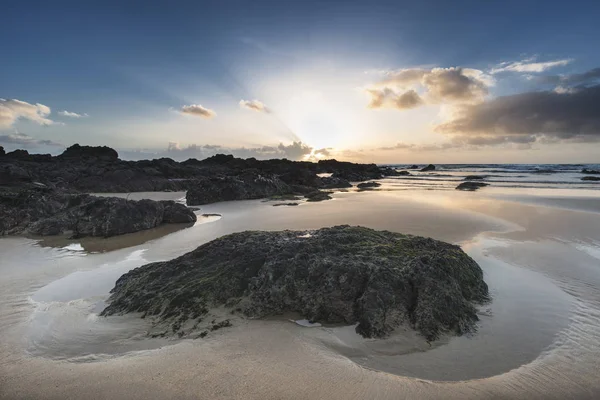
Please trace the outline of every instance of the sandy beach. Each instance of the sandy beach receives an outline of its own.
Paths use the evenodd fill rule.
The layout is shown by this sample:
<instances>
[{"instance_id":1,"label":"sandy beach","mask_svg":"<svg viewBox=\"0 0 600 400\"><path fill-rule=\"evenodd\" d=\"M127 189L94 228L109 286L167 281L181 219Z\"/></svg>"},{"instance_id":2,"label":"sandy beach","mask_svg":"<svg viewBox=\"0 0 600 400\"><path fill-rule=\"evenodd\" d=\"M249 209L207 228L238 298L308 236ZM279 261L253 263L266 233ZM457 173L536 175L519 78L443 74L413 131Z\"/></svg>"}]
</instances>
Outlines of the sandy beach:
<instances>
[{"instance_id":1,"label":"sandy beach","mask_svg":"<svg viewBox=\"0 0 600 400\"><path fill-rule=\"evenodd\" d=\"M335 193L333 201L289 207L272 207L272 202L256 201L225 202L204 206L199 213L219 213L222 217L199 222L192 227L162 232L133 234L119 245L101 245L105 238L64 244L23 238L4 238L0 240L2 254L0 320L0 397L4 399L80 399L126 398L137 399L198 398L265 399L290 398L541 398L596 398L600 392L597 376L600 359L600 276L599 261L600 214L593 212L600 200L595 195L579 196L557 191L536 196L504 189L469 193L455 191L387 190L385 185L378 191ZM383 341L361 339L350 327L332 326L305 328L281 318L246 321L198 340L150 339L145 334L149 324L136 316L98 318L115 280L126 271L152 261L171 259L223 234L246 230L312 229L339 224L351 224L426 236L459 244L480 264L494 300L480 310L479 332L467 337L445 338L429 346L414 333L404 332Z\"/></svg>"}]
</instances>

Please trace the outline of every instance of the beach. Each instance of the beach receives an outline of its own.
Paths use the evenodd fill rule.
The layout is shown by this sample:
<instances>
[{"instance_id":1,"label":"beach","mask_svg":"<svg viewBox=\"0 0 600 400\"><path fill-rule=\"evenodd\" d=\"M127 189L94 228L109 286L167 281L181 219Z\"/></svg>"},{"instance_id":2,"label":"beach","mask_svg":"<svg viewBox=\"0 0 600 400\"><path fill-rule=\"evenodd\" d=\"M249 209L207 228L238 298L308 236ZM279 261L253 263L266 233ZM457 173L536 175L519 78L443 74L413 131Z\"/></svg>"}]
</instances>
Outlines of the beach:
<instances>
[{"instance_id":1,"label":"beach","mask_svg":"<svg viewBox=\"0 0 600 400\"><path fill-rule=\"evenodd\" d=\"M600 365L600 243L600 215L595 208L600 200L595 191L578 192L557 188L531 194L529 189L488 188L474 193L449 190L397 190L386 179L378 190L338 192L331 201L290 207L273 207L271 202L259 200L225 202L202 206L200 213L221 215L161 235L144 232L145 239L121 241L128 247L93 245L106 239L56 244L21 237L1 238L2 268L0 315L0 397L8 399L131 398L273 398L596 398L600 392L597 370ZM480 308L479 331L469 336L444 338L428 346L413 332L404 332L383 341L359 338L350 327L330 326L307 328L291 323L285 316L259 320L247 320L202 339L147 338L148 322L135 315L98 317L117 278L129 270L153 261L172 259L206 242L229 233L247 230L313 229L342 224L357 225L425 236L458 244L481 265L493 301ZM183 193L170 193L171 198L181 198Z\"/></svg>"}]
</instances>

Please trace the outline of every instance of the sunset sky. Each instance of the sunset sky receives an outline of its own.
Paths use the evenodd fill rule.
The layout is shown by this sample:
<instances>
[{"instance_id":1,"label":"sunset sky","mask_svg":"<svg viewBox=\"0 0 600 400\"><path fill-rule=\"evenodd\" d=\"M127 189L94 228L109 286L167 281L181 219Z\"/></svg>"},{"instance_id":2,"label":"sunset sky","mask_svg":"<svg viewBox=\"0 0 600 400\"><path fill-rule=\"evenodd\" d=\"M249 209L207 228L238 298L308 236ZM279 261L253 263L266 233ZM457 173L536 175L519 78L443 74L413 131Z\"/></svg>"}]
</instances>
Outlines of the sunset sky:
<instances>
[{"instance_id":1,"label":"sunset sky","mask_svg":"<svg viewBox=\"0 0 600 400\"><path fill-rule=\"evenodd\" d=\"M71 144L107 145L118 149L122 158L170 157L179 160L227 152L241 157L307 159L332 158L355 161L389 163L514 163L600 162L600 30L598 1L454 1L221 1L101 1L56 2L15 1L1 7L0 24L3 28L0 69L0 145L6 149L25 148L33 152L58 153Z\"/></svg>"}]
</instances>

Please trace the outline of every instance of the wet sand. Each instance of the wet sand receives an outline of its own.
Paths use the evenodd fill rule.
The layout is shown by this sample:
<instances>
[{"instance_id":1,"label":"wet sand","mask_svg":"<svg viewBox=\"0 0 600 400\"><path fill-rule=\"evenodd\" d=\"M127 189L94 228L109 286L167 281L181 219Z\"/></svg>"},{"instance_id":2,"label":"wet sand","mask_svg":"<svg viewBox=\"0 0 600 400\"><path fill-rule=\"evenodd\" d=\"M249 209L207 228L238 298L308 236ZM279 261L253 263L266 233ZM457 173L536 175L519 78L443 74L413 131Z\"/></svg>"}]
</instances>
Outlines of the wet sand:
<instances>
[{"instance_id":1,"label":"wet sand","mask_svg":"<svg viewBox=\"0 0 600 400\"><path fill-rule=\"evenodd\" d=\"M547 202L548 197L517 194L528 199L524 202L509 192L405 191L380 191L337 193L332 201L279 208L260 201L230 202L203 206L200 213L220 213L223 217L143 242L124 239L135 246L92 254L76 243L54 248L27 238L0 238L0 338L0 399L105 399L230 398L249 399L310 398L451 399L478 398L583 399L600 397L600 214L592 211L599 198L575 195L568 208ZM116 279L128 270L152 261L171 259L223 234L249 229L310 229L344 223L422 235L457 243L482 266L494 301L481 309L479 331L471 337L446 338L430 348L411 332L380 342L358 338L349 327L302 327L288 321L284 316L263 321L243 321L199 340L147 339L148 322L134 316L102 318L96 317Z\"/></svg>"}]
</instances>

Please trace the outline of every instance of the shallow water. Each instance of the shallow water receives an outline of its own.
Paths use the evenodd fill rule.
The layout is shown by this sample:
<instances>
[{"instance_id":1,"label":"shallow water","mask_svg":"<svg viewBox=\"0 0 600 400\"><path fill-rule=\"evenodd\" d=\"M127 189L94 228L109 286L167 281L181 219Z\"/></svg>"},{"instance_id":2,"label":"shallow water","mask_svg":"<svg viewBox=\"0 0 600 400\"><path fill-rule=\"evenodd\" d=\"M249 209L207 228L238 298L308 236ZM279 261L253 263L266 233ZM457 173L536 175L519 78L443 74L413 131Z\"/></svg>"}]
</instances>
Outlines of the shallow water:
<instances>
[{"instance_id":1,"label":"shallow water","mask_svg":"<svg viewBox=\"0 0 600 400\"><path fill-rule=\"evenodd\" d=\"M529 198L526 204L491 193L434 192L416 190L337 193L334 200L291 207L273 207L269 202L253 201L219 203L203 207L200 213L219 213L223 216L140 243L125 238L136 246L90 254L78 241L53 247L48 243L22 238L0 238L0 294L0 371L1 395L7 398L60 398L75 393L74 398L111 391L119 398L219 397L258 398L380 397L471 398L491 397L591 398L600 393L598 369L600 362L600 214L555 208L543 198ZM414 334L384 341L369 341L354 335L351 328L337 327L303 328L286 320L248 321L204 340L149 339L144 335L150 323L136 316L97 318L116 279L126 271L149 262L174 258L220 235L248 229L311 229L345 223L427 236L460 244L482 267L494 301L481 308L479 331L470 337L446 338L430 347ZM397 376L439 381L461 381L452 384L421 381ZM577 199L593 203L599 201L593 196ZM273 387L270 379L280 383L286 387ZM64 383L76 378L77 384ZM113 377L103 381L100 376Z\"/></svg>"}]
</instances>

